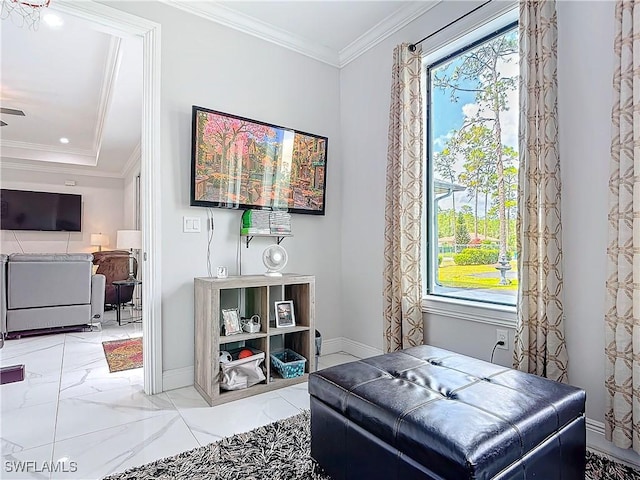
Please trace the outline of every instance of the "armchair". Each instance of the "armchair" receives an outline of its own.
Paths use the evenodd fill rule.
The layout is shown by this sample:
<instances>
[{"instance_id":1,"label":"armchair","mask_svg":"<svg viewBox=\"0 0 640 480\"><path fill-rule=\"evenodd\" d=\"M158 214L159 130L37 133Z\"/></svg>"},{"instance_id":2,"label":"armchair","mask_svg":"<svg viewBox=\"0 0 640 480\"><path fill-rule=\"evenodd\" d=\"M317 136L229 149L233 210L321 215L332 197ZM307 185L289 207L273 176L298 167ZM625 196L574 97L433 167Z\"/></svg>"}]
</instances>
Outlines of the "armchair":
<instances>
[{"instance_id":1,"label":"armchair","mask_svg":"<svg viewBox=\"0 0 640 480\"><path fill-rule=\"evenodd\" d=\"M91 275L92 256L88 254L19 254L15 253L8 256L7 269L6 297L7 301L6 322L2 331L10 337L24 331L86 325L101 321L104 309L104 275Z\"/></svg>"},{"instance_id":2,"label":"armchair","mask_svg":"<svg viewBox=\"0 0 640 480\"><path fill-rule=\"evenodd\" d=\"M116 250L112 251L93 252L93 264L98 266L96 273L106 276L105 296L104 305L116 305L117 301L116 289L112 282L118 280L127 280L129 273L129 252L124 250ZM133 296L134 287L122 286L120 292L120 299L121 303L126 303L131 301ZM137 262L134 257L134 275L137 275Z\"/></svg>"}]
</instances>

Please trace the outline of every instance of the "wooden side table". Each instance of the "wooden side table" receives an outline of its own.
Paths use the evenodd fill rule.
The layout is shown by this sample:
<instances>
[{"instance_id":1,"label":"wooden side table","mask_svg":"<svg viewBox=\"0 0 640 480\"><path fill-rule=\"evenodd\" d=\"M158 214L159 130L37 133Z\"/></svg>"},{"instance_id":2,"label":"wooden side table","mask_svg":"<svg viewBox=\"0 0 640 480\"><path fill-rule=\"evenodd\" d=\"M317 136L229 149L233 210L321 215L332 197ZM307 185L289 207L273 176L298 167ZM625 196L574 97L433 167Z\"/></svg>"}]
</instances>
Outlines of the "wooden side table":
<instances>
[{"instance_id":1,"label":"wooden side table","mask_svg":"<svg viewBox=\"0 0 640 480\"><path fill-rule=\"evenodd\" d=\"M111 285L114 285L116 289L117 311L117 317L118 325L122 325L121 320L121 313L120 309L121 305L121 299L120 290L122 286L132 286L134 287L143 283L137 279L135 280L121 280L113 281ZM126 322L129 323L135 323L133 322Z\"/></svg>"}]
</instances>

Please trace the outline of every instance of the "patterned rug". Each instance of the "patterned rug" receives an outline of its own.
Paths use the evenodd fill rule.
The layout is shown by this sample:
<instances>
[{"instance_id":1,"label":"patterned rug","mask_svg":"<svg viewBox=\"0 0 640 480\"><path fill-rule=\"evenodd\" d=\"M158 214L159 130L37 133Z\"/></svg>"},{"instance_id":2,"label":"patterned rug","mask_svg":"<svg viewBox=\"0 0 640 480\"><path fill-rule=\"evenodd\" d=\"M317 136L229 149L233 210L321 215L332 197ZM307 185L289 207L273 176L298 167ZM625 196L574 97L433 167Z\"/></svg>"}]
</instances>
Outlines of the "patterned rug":
<instances>
[{"instance_id":1,"label":"patterned rug","mask_svg":"<svg viewBox=\"0 0 640 480\"><path fill-rule=\"evenodd\" d=\"M128 470L123 473L107 476L104 480L180 480L184 479L239 480L331 480L310 457L310 413L306 411L296 416L261 427L245 433L226 438L218 442ZM593 480L631 480L640 479L640 474L629 467L614 462L596 454L587 452L587 478Z\"/></svg>"},{"instance_id":2,"label":"patterned rug","mask_svg":"<svg viewBox=\"0 0 640 480\"><path fill-rule=\"evenodd\" d=\"M143 363L142 337L129 339L108 341L102 342L105 355L109 368L110 373L137 368L142 368Z\"/></svg>"}]
</instances>

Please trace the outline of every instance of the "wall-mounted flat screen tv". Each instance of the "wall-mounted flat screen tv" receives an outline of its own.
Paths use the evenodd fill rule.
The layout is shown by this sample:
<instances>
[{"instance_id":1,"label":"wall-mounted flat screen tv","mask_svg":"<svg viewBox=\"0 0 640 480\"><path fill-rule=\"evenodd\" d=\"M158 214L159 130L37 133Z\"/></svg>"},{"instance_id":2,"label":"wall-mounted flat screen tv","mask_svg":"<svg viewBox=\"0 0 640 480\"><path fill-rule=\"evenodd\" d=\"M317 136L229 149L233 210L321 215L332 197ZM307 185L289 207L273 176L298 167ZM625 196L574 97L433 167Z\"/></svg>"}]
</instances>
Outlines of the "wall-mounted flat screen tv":
<instances>
[{"instance_id":1,"label":"wall-mounted flat screen tv","mask_svg":"<svg viewBox=\"0 0 640 480\"><path fill-rule=\"evenodd\" d=\"M82 195L46 192L0 189L0 229L5 230L56 231L81 232L82 206Z\"/></svg>"},{"instance_id":2,"label":"wall-mounted flat screen tv","mask_svg":"<svg viewBox=\"0 0 640 480\"><path fill-rule=\"evenodd\" d=\"M266 209L287 211L293 213L325 215L326 169L328 138L204 108L192 106L192 145L191 206L216 207L238 209Z\"/></svg>"}]
</instances>

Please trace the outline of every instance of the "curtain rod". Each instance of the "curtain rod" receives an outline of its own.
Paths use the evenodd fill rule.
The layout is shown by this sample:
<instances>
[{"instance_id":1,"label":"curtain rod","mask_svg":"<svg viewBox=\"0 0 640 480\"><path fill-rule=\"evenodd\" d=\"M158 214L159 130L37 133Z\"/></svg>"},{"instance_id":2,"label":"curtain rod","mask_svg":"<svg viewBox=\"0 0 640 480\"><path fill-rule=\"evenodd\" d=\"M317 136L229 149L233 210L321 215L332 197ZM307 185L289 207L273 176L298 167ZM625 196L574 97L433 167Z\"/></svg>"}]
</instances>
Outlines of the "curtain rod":
<instances>
[{"instance_id":1,"label":"curtain rod","mask_svg":"<svg viewBox=\"0 0 640 480\"><path fill-rule=\"evenodd\" d=\"M410 44L408 48L412 52L416 50L416 46L447 28L475 12L491 2L493 0L487 0L486 2L480 5L447 24L436 31L430 34L413 44Z\"/></svg>"}]
</instances>

